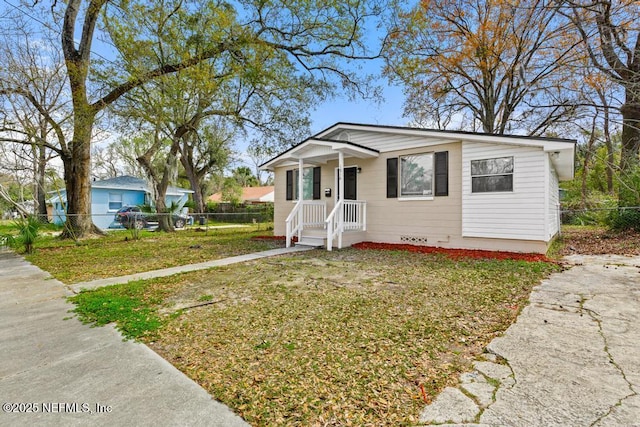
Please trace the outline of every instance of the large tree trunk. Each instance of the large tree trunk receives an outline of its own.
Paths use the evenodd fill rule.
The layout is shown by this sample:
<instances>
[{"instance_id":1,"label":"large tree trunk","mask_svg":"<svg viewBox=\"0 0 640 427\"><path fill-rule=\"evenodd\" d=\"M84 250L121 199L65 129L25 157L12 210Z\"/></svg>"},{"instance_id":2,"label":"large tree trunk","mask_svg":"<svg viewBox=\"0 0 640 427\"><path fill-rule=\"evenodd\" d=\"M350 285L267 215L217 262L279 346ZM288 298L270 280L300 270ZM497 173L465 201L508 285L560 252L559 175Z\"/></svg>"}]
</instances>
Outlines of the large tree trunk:
<instances>
[{"instance_id":1,"label":"large tree trunk","mask_svg":"<svg viewBox=\"0 0 640 427\"><path fill-rule=\"evenodd\" d=\"M172 221L170 221L170 216L168 212L164 196L157 196L155 200L156 208L158 215L158 229L162 231L171 232L175 231ZM159 189L155 191L159 193ZM164 193L166 193L166 187Z\"/></svg>"},{"instance_id":2,"label":"large tree trunk","mask_svg":"<svg viewBox=\"0 0 640 427\"><path fill-rule=\"evenodd\" d=\"M171 179L172 171L177 164L177 154L179 146L177 138L173 141L162 172L162 177L159 179L159 173L153 167L151 159L161 145L160 139L157 139L153 146L137 159L140 164L146 172L148 177L151 181L155 191L154 200L155 206L158 216L158 229L162 231L171 232L175 231L167 207L165 199L167 190ZM157 134L156 138L160 138Z\"/></svg>"},{"instance_id":3,"label":"large tree trunk","mask_svg":"<svg viewBox=\"0 0 640 427\"><path fill-rule=\"evenodd\" d=\"M67 198L65 230L63 234L65 237L80 238L91 233L92 229L91 208L91 200L89 168L87 162L80 162L74 155L74 162L65 162L64 178Z\"/></svg>"},{"instance_id":4,"label":"large tree trunk","mask_svg":"<svg viewBox=\"0 0 640 427\"><path fill-rule=\"evenodd\" d=\"M41 144L36 144L35 149L37 154L36 159L36 191L37 213L39 220L44 223L49 223L48 219L46 201L46 176L47 154L46 148ZM40 126L41 132L41 141L46 140L46 123L41 122Z\"/></svg>"},{"instance_id":5,"label":"large tree trunk","mask_svg":"<svg viewBox=\"0 0 640 427\"><path fill-rule=\"evenodd\" d=\"M71 144L71 158L63 159L64 169L64 175L67 199L67 212L65 226L64 237L70 237L75 239L83 237L92 233L102 233L93 223L91 216L91 165L90 150L92 127L94 114L87 114L82 118L76 112L73 140Z\"/></svg>"},{"instance_id":6,"label":"large tree trunk","mask_svg":"<svg viewBox=\"0 0 640 427\"><path fill-rule=\"evenodd\" d=\"M201 173L194 168L192 158L189 157L187 153L183 149L180 160L185 172L186 176L189 181L191 189L194 191L193 196L195 207L197 213L203 213L205 210L205 205L201 182L204 175L204 171Z\"/></svg>"},{"instance_id":7,"label":"large tree trunk","mask_svg":"<svg viewBox=\"0 0 640 427\"><path fill-rule=\"evenodd\" d=\"M49 222L48 219L46 201L46 184L45 180L46 176L46 153L44 147L39 147L40 154L39 152L36 182L36 190L37 212L38 217L41 222L45 223Z\"/></svg>"}]
</instances>

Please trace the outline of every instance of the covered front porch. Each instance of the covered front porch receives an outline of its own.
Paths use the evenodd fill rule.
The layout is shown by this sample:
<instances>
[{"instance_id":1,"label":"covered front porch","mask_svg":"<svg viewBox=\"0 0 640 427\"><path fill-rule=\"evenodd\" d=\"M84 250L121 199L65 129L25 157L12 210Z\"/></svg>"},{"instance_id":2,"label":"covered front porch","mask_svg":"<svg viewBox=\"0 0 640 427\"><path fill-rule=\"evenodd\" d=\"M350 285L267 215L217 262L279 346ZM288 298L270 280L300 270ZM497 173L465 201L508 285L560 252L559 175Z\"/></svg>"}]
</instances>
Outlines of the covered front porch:
<instances>
[{"instance_id":1,"label":"covered front porch","mask_svg":"<svg viewBox=\"0 0 640 427\"><path fill-rule=\"evenodd\" d=\"M298 244L314 246L324 246L330 251L334 247L341 248L354 242L358 235L363 236L367 226L367 202L357 197L357 183L360 167L345 166L345 159L368 159L378 157L380 152L345 141L329 140L313 138L305 141L263 165L264 169L273 171L277 168L286 168L286 197L293 205L285 220L286 243L288 248L296 239ZM321 185L320 175L324 180Z\"/></svg>"}]
</instances>

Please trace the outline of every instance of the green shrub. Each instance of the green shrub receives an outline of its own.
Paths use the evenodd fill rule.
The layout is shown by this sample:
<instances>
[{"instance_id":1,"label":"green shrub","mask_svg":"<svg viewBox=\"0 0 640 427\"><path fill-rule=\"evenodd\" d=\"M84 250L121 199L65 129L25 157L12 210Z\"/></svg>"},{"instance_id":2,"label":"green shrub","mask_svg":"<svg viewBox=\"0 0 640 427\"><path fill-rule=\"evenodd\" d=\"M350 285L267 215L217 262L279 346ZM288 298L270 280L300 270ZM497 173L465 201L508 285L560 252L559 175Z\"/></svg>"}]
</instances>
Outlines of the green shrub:
<instances>
[{"instance_id":1,"label":"green shrub","mask_svg":"<svg viewBox=\"0 0 640 427\"><path fill-rule=\"evenodd\" d=\"M40 220L34 216L29 216L15 222L18 228L18 240L20 244L24 246L26 254L31 254L33 251L33 246L36 240L39 236L39 231L41 224Z\"/></svg>"},{"instance_id":2,"label":"green shrub","mask_svg":"<svg viewBox=\"0 0 640 427\"><path fill-rule=\"evenodd\" d=\"M39 235L39 230L41 226L40 220L35 216L29 216L23 218L19 218L13 222L13 228L17 231L17 235L7 234L0 236L0 243L15 248L20 247L24 247L24 249L27 254L31 254L34 249L34 244Z\"/></svg>"},{"instance_id":3,"label":"green shrub","mask_svg":"<svg viewBox=\"0 0 640 427\"><path fill-rule=\"evenodd\" d=\"M627 230L633 230L640 231L640 208L619 208L619 209L611 211L607 219L607 225L614 230L618 231Z\"/></svg>"}]
</instances>

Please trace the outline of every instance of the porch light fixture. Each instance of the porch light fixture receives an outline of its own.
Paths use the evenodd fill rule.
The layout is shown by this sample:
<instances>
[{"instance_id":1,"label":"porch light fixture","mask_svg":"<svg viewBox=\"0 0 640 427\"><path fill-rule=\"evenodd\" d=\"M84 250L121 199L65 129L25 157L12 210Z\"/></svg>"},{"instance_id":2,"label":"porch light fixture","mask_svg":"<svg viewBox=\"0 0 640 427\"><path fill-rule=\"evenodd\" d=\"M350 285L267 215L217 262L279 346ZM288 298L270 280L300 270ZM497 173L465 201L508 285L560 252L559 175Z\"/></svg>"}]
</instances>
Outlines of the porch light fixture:
<instances>
[{"instance_id":1,"label":"porch light fixture","mask_svg":"<svg viewBox=\"0 0 640 427\"><path fill-rule=\"evenodd\" d=\"M358 174L361 173L362 169L361 167L357 167L357 172Z\"/></svg>"}]
</instances>

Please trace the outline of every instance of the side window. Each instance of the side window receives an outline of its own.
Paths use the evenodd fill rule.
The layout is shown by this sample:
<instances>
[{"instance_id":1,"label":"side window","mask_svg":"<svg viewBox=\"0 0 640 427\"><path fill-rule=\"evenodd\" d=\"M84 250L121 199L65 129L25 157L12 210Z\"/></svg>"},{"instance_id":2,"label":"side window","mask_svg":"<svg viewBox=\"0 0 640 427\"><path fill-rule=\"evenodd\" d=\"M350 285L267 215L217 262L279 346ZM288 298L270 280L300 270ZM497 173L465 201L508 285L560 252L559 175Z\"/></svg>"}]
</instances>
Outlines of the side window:
<instances>
[{"instance_id":1,"label":"side window","mask_svg":"<svg viewBox=\"0 0 640 427\"><path fill-rule=\"evenodd\" d=\"M514 157L503 157L490 159L474 160L471 161L471 171L472 193L501 192L509 192L513 191Z\"/></svg>"},{"instance_id":2,"label":"side window","mask_svg":"<svg viewBox=\"0 0 640 427\"><path fill-rule=\"evenodd\" d=\"M122 208L122 193L109 193L108 208L109 211L116 211Z\"/></svg>"},{"instance_id":3,"label":"side window","mask_svg":"<svg viewBox=\"0 0 640 427\"><path fill-rule=\"evenodd\" d=\"M320 180L321 172L321 167L310 167L303 169L303 200L316 200L321 198L320 192L321 186ZM297 169L286 171L286 200L298 200L298 180L299 174Z\"/></svg>"}]
</instances>

